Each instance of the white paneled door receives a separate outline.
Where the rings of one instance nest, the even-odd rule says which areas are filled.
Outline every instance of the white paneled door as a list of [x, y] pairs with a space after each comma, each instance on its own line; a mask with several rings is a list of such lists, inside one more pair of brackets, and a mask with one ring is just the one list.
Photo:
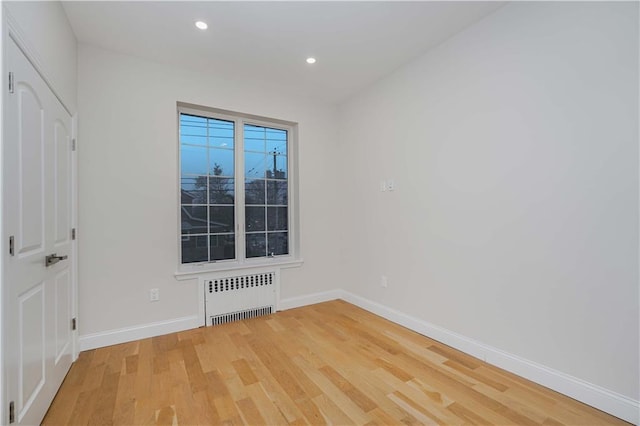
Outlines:
[[73, 283], [72, 216], [72, 118], [12, 39], [7, 41], [5, 55], [7, 72], [11, 81], [4, 90], [3, 193], [3, 234], [5, 241], [3, 288], [4, 314], [3, 323], [5, 340], [2, 347], [5, 365], [5, 411], [7, 418], [0, 423], [12, 421], [16, 424], [39, 424], [71, 365], [73, 349], [72, 310], [74, 299]]

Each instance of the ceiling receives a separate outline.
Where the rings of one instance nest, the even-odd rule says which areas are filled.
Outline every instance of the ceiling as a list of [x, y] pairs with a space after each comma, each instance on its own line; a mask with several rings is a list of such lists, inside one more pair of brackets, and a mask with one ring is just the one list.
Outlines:
[[[500, 7], [505, 2], [399, 2], [395, 1], [357, 2], [313, 1], [291, 2], [245, 2], [85, 1], [62, 2], [78, 42], [97, 46], [146, 59], [199, 71], [212, 72], [224, 78], [247, 79], [291, 93], [332, 103], [340, 102]], [[199, 31], [193, 23], [197, 20], [208, 22], [209, 30]], [[311, 66], [304, 61], [309, 56], [317, 57], [317, 63]]]

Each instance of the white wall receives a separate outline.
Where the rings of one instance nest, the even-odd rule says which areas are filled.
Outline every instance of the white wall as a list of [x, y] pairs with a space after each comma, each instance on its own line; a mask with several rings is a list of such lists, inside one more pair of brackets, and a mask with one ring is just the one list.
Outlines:
[[76, 112], [77, 98], [77, 45], [75, 36], [71, 28], [61, 3], [57, 1], [4, 1], [3, 5], [8, 13], [8, 19], [16, 23], [29, 49], [30, 58], [44, 74], [48, 82], [72, 114]]
[[[381, 81], [341, 107], [340, 121], [344, 238], [344, 289], [483, 343], [638, 400], [638, 333], [638, 3], [511, 3]], [[393, 177], [398, 188], [393, 192], [379, 192], [379, 181]], [[380, 288], [380, 275], [388, 275], [389, 288]]]
[[[303, 267], [283, 271], [281, 295], [285, 298], [326, 290], [336, 285], [330, 278], [331, 266], [337, 263], [337, 254], [334, 249], [338, 225], [336, 174], [331, 167], [336, 157], [335, 109], [301, 99], [282, 96], [274, 90], [219, 79], [213, 74], [197, 74], [83, 45], [79, 49], [79, 175], [80, 221], [79, 225], [80, 269], [79, 308], [80, 336], [196, 315], [198, 311], [196, 280], [177, 282], [174, 276], [178, 263], [177, 152], [176, 102], [180, 101], [290, 121], [299, 123], [299, 178], [302, 254], [305, 260]], [[150, 304], [148, 292], [151, 287], [160, 288], [161, 300]]]

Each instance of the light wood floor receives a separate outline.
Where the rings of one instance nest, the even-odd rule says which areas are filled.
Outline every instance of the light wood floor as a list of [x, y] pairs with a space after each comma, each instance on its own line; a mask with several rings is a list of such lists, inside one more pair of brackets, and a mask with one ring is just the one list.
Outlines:
[[306, 424], [440, 424], [561, 425], [628, 424], [602, 412], [489, 365], [342, 301], [333, 301], [277, 313], [266, 317], [213, 327], [207, 327], [84, 352], [72, 367], [44, 420], [44, 424], [100, 425], [165, 424], [240, 424], [263, 425]]

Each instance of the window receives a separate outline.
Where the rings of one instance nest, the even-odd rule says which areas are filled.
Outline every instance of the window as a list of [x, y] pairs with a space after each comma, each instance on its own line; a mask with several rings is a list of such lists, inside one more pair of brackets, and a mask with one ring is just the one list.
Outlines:
[[179, 107], [180, 185], [180, 251], [182, 265], [224, 262], [248, 263], [273, 258], [281, 258], [292, 255], [292, 209], [290, 204], [292, 185], [290, 166], [294, 126], [289, 123], [202, 109]]

